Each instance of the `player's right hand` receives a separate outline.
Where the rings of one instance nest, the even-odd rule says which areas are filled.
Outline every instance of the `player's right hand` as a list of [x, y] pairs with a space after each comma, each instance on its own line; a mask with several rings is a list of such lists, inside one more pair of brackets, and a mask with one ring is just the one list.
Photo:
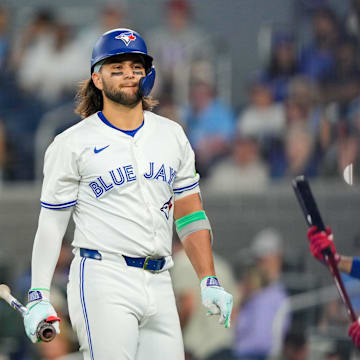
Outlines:
[[352, 340], [357, 347], [360, 348], [360, 325], [359, 318], [358, 320], [353, 322], [349, 328], [348, 333], [348, 334], [352, 339]]
[[45, 320], [49, 317], [54, 317], [58, 320], [51, 323], [54, 327], [57, 334], [61, 333], [60, 332], [59, 323], [60, 319], [57, 315], [55, 310], [49, 301], [49, 294], [44, 291], [38, 290], [35, 291], [31, 290], [29, 292], [29, 303], [27, 304], [28, 312], [24, 316], [24, 323], [25, 331], [30, 340], [34, 343], [40, 341], [37, 336], [37, 330], [40, 323]]
[[319, 232], [316, 226], [312, 226], [308, 231], [308, 237], [310, 244], [310, 250], [313, 256], [314, 257], [321, 262], [324, 263], [325, 261], [323, 253], [322, 253], [324, 249], [329, 248], [334, 257], [337, 264], [340, 260], [340, 256], [337, 252], [335, 246], [333, 242], [333, 236], [332, 231], [330, 227], [326, 227], [326, 231]]

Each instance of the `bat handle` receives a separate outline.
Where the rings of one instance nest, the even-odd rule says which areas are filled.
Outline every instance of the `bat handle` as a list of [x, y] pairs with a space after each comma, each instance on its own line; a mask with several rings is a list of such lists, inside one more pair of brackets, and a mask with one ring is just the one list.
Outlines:
[[[41, 341], [48, 342], [52, 341], [55, 337], [57, 333], [53, 323], [61, 319], [56, 316], [49, 316], [44, 320], [40, 322], [37, 328], [36, 333], [37, 338]], [[9, 303], [11, 307], [18, 311], [24, 316], [28, 313], [28, 309], [24, 306], [15, 298], [11, 295], [10, 290], [8, 286], [4, 284], [0, 284], [0, 298], [2, 298]]]
[[352, 322], [357, 321], [357, 317], [353, 308], [350, 300], [346, 290], [345, 289], [341, 276], [338, 269], [336, 261], [333, 254], [330, 249], [331, 248], [325, 248], [322, 253], [324, 254], [325, 260], [326, 263], [329, 270], [333, 275], [335, 282], [336, 282], [338, 291], [343, 301], [346, 305], [346, 307], [349, 317]]
[[327, 247], [321, 251], [325, 258], [325, 256], [326, 256], [335, 258], [334, 257], [334, 256], [329, 246]]

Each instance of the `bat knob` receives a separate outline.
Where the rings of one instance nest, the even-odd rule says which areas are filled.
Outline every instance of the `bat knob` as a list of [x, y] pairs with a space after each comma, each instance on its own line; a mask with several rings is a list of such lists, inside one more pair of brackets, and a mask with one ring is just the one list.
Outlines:
[[38, 339], [44, 342], [48, 342], [52, 341], [55, 337], [56, 336], [56, 332], [55, 327], [51, 324], [56, 321], [60, 321], [60, 318], [59, 318], [55, 316], [49, 316], [47, 319], [42, 321], [38, 326], [36, 333]]
[[3, 284], [0, 284], [0, 297], [3, 297], [9, 294], [10, 293], [10, 289], [7, 285]]

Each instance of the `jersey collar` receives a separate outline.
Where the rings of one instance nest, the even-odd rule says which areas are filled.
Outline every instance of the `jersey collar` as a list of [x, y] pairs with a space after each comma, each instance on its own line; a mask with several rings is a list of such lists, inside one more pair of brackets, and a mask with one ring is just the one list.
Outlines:
[[134, 137], [137, 132], [144, 126], [144, 119], [143, 121], [139, 127], [133, 130], [124, 130], [117, 127], [110, 123], [106, 118], [102, 112], [103, 111], [99, 111], [97, 114], [100, 120], [106, 125], [129, 136]]

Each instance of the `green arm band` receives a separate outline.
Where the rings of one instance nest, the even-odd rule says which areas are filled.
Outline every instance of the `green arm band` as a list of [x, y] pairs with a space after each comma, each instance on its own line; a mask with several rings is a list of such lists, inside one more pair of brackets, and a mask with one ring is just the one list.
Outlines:
[[205, 211], [201, 210], [203, 211], [198, 211], [187, 215], [175, 221], [176, 227], [178, 231], [182, 229], [186, 226], [195, 221], [202, 220], [206, 220], [207, 217], [206, 216]]
[[210, 231], [211, 243], [213, 240], [211, 226], [207, 217], [205, 211], [201, 210], [187, 215], [175, 221], [176, 230], [179, 237], [181, 241], [182, 241], [191, 233], [206, 229]]

